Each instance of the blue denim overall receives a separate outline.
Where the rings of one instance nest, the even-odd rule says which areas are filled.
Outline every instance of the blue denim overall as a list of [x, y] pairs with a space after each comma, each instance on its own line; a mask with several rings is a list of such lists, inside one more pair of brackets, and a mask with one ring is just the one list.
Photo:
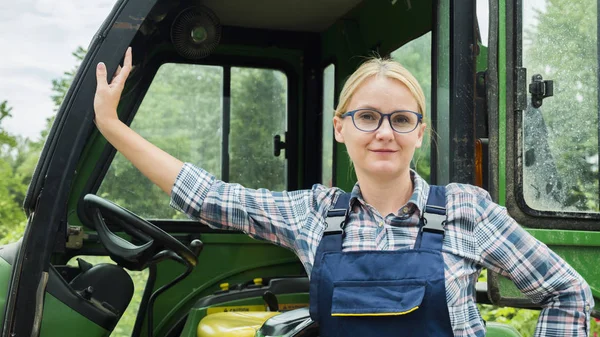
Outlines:
[[444, 235], [443, 223], [446, 219], [445, 200], [445, 186], [431, 186], [426, 208], [420, 223], [420, 229], [414, 248], [394, 251], [364, 251], [342, 252], [343, 222], [339, 225], [339, 218], [346, 220], [349, 201], [349, 195], [345, 194], [328, 215], [328, 229], [318, 247], [310, 281], [310, 314], [312, 319], [318, 322], [321, 337], [347, 337], [351, 336], [370, 337], [389, 337], [393, 336], [412, 337], [438, 337], [453, 336], [446, 299], [444, 265], [441, 252]]

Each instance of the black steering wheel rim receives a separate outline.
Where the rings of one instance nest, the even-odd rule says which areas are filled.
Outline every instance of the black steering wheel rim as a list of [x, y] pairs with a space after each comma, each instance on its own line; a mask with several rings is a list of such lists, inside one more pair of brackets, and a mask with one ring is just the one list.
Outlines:
[[[88, 194], [83, 198], [89, 217], [95, 226], [101, 240], [110, 254], [124, 264], [128, 264], [130, 269], [143, 269], [160, 250], [170, 250], [191, 266], [195, 266], [197, 262], [197, 257], [187, 246], [163, 230], [132, 212], [108, 200], [93, 194]], [[110, 231], [104, 222], [104, 217], [107, 213], [113, 218], [118, 219], [115, 224], [131, 235], [145, 243], [139, 246], [123, 239]]]

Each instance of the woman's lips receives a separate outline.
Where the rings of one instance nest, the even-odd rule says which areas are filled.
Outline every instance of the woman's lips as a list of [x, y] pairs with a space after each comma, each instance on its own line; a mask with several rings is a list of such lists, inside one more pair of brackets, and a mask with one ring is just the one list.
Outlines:
[[397, 152], [396, 150], [386, 149], [377, 149], [373, 150], [370, 150], [370, 151], [378, 153], [392, 153]]

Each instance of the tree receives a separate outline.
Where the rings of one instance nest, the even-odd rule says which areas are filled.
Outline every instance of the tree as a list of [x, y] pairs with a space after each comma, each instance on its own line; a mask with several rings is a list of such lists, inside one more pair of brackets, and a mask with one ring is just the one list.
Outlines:
[[[54, 120], [54, 116], [47, 119], [46, 127], [41, 133], [40, 139], [36, 141], [8, 134], [0, 125], [0, 175], [2, 179], [0, 183], [0, 243], [5, 243], [15, 241], [22, 235], [26, 223], [25, 214], [21, 209], [29, 183], [31, 179], [45, 141]], [[51, 97], [55, 105], [54, 111], [58, 110], [86, 52], [83, 48], [79, 47], [73, 54], [77, 61], [77, 65], [70, 71], [65, 72], [61, 78], [52, 81], [52, 89], [54, 93]], [[11, 117], [10, 113], [12, 109], [8, 105], [8, 101], [3, 101], [0, 105], [0, 124], [3, 119]]]
[[0, 105], [0, 178], [0, 211], [0, 237], [2, 242], [6, 242], [7, 235], [16, 231], [20, 232], [24, 228], [25, 220], [25, 216], [20, 206], [22, 202], [26, 188], [21, 175], [16, 172], [14, 165], [15, 160], [19, 154], [16, 151], [18, 143], [17, 138], [11, 135], [6, 131], [2, 129], [1, 122], [6, 118], [11, 116], [10, 113], [12, 109], [8, 105], [8, 101], [3, 101]]
[[[0, 145], [4, 151], [6, 147], [12, 147], [16, 146], [16, 140], [14, 136], [9, 135], [7, 131], [0, 129]], [[11, 117], [10, 113], [12, 108], [8, 106], [8, 101], [3, 101], [0, 105], [0, 122], [6, 118]]]

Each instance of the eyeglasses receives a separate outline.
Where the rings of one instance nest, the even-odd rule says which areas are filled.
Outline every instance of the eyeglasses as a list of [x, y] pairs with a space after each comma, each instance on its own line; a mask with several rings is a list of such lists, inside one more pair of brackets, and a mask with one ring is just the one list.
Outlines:
[[356, 128], [364, 132], [372, 132], [377, 130], [381, 125], [384, 118], [387, 117], [391, 127], [396, 133], [409, 133], [416, 129], [418, 125], [422, 120], [422, 114], [407, 110], [399, 110], [388, 114], [384, 114], [374, 109], [359, 109], [347, 112], [341, 115], [342, 119], [344, 117], [351, 116], [354, 124]]

